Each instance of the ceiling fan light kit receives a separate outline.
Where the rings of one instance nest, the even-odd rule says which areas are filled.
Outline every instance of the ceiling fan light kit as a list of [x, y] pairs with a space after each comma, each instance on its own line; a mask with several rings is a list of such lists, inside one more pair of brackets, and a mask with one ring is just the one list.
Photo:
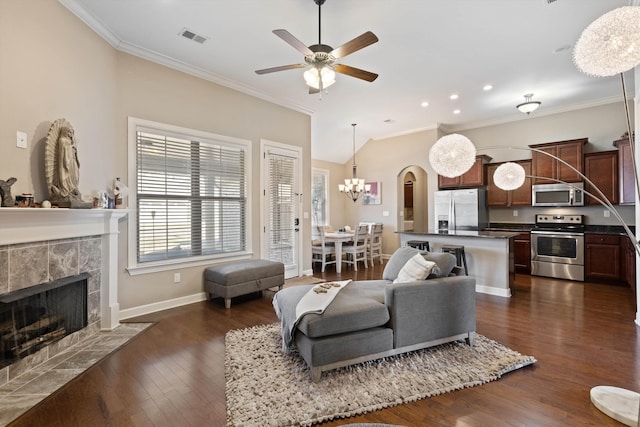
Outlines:
[[320, 93], [335, 82], [335, 72], [370, 82], [374, 81], [379, 75], [347, 65], [336, 64], [336, 61], [365, 47], [377, 42], [378, 38], [372, 32], [368, 31], [335, 49], [321, 42], [321, 7], [325, 0], [313, 0], [318, 6], [318, 44], [307, 46], [286, 30], [282, 29], [272, 30], [275, 34], [304, 55], [305, 63], [287, 65], [268, 68], [255, 71], [258, 75], [293, 69], [312, 67], [303, 74], [305, 82], [309, 87], [309, 94]]
[[326, 89], [327, 88], [335, 83], [335, 78], [336, 74], [331, 68], [327, 67], [323, 67], [321, 68], [312, 68], [304, 72], [303, 76], [306, 84], [310, 87], [319, 90], [321, 86]]

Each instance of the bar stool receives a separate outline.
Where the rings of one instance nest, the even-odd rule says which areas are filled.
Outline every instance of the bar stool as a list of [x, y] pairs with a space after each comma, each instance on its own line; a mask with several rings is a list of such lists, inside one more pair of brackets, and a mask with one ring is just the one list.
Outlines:
[[423, 251], [430, 251], [430, 246], [428, 241], [412, 240], [406, 242], [406, 245]]
[[460, 267], [464, 267], [465, 275], [469, 276], [468, 275], [468, 271], [465, 252], [464, 250], [464, 246], [458, 245], [442, 245], [441, 248], [441, 252], [450, 253], [456, 256], [456, 264]]

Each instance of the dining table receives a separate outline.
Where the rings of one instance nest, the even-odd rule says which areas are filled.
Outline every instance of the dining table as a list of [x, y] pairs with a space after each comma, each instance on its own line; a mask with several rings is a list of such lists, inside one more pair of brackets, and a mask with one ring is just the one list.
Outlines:
[[347, 242], [353, 241], [354, 236], [356, 232], [348, 231], [334, 231], [332, 232], [325, 232], [325, 242], [330, 242], [334, 243], [335, 247], [336, 255], [336, 273], [341, 273], [342, 261], [342, 243]]

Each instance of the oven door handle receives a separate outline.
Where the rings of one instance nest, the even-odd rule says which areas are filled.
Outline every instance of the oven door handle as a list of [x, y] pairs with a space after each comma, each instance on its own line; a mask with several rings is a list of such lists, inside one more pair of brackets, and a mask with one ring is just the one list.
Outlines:
[[567, 238], [584, 236], [584, 233], [565, 232], [551, 231], [531, 231], [532, 236], [533, 235], [541, 235], [554, 237]]

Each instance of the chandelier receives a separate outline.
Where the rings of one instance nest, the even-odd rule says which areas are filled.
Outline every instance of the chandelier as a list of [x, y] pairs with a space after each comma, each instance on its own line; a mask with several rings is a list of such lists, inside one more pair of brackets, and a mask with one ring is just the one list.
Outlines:
[[355, 128], [356, 124], [354, 123], [352, 124], [353, 130], [353, 153], [352, 174], [352, 178], [348, 178], [344, 180], [344, 184], [339, 184], [338, 187], [340, 192], [345, 193], [346, 196], [352, 199], [354, 203], [358, 200], [359, 196], [363, 193], [368, 195], [370, 191], [370, 185], [365, 183], [365, 179], [357, 179], [357, 166], [355, 162]]

